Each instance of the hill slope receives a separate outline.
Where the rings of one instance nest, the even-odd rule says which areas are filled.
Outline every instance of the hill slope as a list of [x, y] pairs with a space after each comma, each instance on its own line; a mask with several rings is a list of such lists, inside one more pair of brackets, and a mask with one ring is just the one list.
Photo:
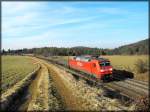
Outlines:
[[113, 54], [132, 54], [130, 55], [135, 54], [148, 54], [149, 46], [149, 39], [145, 39], [145, 40], [140, 41], [132, 44], [121, 46], [117, 48], [116, 47], [113, 51]]

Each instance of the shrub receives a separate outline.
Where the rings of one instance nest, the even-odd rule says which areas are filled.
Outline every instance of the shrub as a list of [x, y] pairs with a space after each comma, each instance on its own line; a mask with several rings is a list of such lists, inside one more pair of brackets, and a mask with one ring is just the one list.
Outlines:
[[135, 67], [137, 72], [139, 73], [143, 73], [147, 72], [149, 68], [148, 65], [148, 61], [146, 60], [138, 59], [135, 63]]

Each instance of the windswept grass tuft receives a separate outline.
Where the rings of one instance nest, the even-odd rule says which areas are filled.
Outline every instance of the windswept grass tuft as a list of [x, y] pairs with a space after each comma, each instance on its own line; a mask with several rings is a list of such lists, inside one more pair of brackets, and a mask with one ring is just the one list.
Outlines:
[[139, 59], [135, 62], [135, 66], [137, 73], [143, 73], [147, 72], [149, 68], [148, 65], [148, 61], [146, 60]]

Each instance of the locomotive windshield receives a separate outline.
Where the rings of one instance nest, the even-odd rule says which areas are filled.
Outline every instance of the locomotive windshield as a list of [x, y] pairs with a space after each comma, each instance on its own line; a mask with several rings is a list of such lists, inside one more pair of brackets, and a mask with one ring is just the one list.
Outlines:
[[106, 66], [110, 66], [110, 62], [104, 62], [100, 63], [100, 65], [101, 67]]

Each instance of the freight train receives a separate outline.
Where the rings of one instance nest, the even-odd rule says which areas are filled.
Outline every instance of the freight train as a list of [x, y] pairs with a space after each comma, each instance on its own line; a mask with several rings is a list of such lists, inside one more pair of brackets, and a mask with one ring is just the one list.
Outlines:
[[95, 56], [77, 56], [73, 57], [74, 58], [68, 60], [68, 64], [70, 68], [80, 71], [81, 71], [88, 74], [93, 76], [98, 79], [103, 80], [108, 79], [112, 79], [112, 75], [113, 67], [111, 65], [110, 61], [107, 59], [101, 57]]

